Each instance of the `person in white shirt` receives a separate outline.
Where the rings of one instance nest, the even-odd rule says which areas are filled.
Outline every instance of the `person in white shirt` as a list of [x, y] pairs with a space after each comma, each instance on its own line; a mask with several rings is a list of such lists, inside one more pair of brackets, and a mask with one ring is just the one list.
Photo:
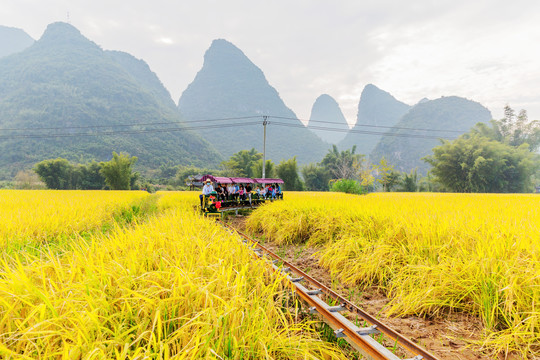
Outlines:
[[234, 200], [236, 195], [235, 196], [236, 192], [235, 186], [234, 184], [230, 184], [228, 188], [229, 192], [229, 200]]
[[201, 207], [202, 209], [203, 196], [207, 196], [211, 194], [210, 193], [214, 191], [214, 189], [212, 185], [210, 179], [206, 180], [205, 184], [202, 189], [202, 193], [200, 196], [200, 201]]

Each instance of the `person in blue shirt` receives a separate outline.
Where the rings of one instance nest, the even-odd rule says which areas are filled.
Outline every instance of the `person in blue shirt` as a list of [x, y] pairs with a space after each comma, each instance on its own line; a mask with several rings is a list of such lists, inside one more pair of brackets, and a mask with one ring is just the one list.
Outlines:
[[200, 201], [201, 207], [202, 209], [203, 196], [207, 196], [211, 194], [210, 193], [214, 191], [214, 189], [212, 185], [210, 179], [206, 180], [205, 184], [202, 189], [202, 193], [200, 196]]

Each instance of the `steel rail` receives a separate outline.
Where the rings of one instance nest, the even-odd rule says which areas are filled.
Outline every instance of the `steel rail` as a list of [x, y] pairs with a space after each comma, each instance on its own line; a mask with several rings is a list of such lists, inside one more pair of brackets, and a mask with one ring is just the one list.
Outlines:
[[[232, 230], [247, 240], [266, 253], [272, 258], [282, 263], [284, 267], [289, 269], [311, 285], [317, 288], [323, 293], [329, 297], [340, 303], [343, 308], [359, 316], [389, 338], [414, 354], [422, 357], [416, 357], [413, 359], [439, 360], [438, 358], [409, 339], [383, 323], [345, 298], [307, 274], [300, 269], [271, 251], [262, 245], [256, 240], [231, 226], [221, 221], [224, 226]], [[347, 336], [354, 338], [356, 336], [346, 329], [343, 329]], [[303, 300], [311, 304], [311, 296], [308, 301], [301, 296]], [[388, 358], [379, 358], [383, 360]], [[380, 359], [376, 357], [374, 359]]]

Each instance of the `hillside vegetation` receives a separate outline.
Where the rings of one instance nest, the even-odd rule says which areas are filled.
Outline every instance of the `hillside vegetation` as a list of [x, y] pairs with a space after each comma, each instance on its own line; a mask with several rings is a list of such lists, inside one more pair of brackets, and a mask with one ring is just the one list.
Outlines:
[[[0, 127], [4, 129], [0, 136], [0, 177], [9, 177], [22, 168], [28, 168], [37, 162], [49, 158], [62, 157], [71, 161], [108, 160], [112, 151], [125, 152], [140, 158], [139, 164], [144, 168], [158, 168], [160, 163], [171, 161], [181, 164], [217, 165], [221, 159], [220, 155], [204, 140], [194, 133], [183, 130], [182, 120], [170, 97], [157, 78], [143, 62], [133, 58], [128, 54], [105, 52], [98, 46], [81, 35], [77, 29], [66, 23], [54, 23], [49, 26], [39, 41], [22, 52], [0, 59]], [[143, 124], [156, 123], [172, 123], [167, 125], [118, 126], [135, 123]], [[159, 127], [164, 132], [145, 132]], [[104, 132], [113, 132], [113, 135], [95, 135]], [[73, 137], [68, 136], [80, 133], [86, 134]], [[16, 131], [9, 131], [5, 129], [23, 129]], [[166, 128], [182, 130], [171, 131]]]
[[[412, 108], [395, 124], [395, 128], [390, 130], [383, 136], [370, 155], [370, 161], [377, 163], [383, 157], [399, 171], [408, 171], [417, 168], [420, 173], [426, 173], [430, 166], [422, 158], [431, 154], [434, 147], [441, 144], [440, 138], [453, 139], [467, 132], [479, 122], [488, 123], [492, 118], [491, 114], [488, 109], [476, 102], [455, 96], [451, 96], [429, 101], [421, 102]], [[410, 129], [428, 129], [437, 131], [414, 130]], [[412, 135], [418, 137], [402, 136], [402, 135]]]

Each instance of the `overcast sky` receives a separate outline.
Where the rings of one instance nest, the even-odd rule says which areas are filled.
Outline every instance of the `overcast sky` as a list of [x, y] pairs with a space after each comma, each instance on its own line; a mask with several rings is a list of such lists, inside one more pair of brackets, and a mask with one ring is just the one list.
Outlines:
[[204, 53], [213, 39], [224, 38], [239, 47], [265, 74], [270, 84], [277, 89], [285, 103], [302, 119], [309, 118], [313, 103], [319, 95], [326, 93], [335, 98], [350, 123], [354, 123], [361, 91], [366, 84], [372, 83], [402, 101], [412, 105], [424, 97], [432, 99], [452, 95], [462, 96], [479, 102], [488, 107], [495, 118], [501, 118], [503, 108], [507, 103], [516, 110], [527, 109], [530, 119], [540, 119], [540, 0], [423, 0], [400, 1], [376, 0], [372, 1], [242, 0], [153, 1], [131, 0], [2, 0], [0, 11], [0, 25], [20, 28], [38, 40], [49, 23], [69, 20], [85, 36], [105, 49], [125, 51], [146, 61], [168, 89], [175, 103], [202, 66]]

